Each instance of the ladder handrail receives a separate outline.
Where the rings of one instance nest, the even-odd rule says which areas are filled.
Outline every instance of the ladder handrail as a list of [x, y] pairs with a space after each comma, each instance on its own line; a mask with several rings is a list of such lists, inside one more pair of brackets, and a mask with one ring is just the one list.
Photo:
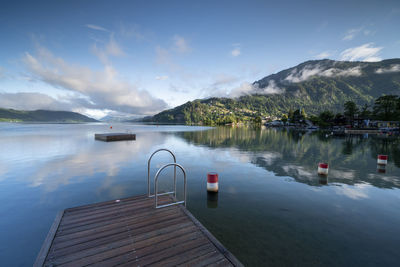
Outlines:
[[[154, 193], [155, 199], [155, 208], [160, 208], [184, 203], [185, 208], [186, 206], [186, 197], [187, 183], [186, 172], [184, 168], [179, 164], [175, 163], [170, 163], [161, 167], [157, 172], [154, 179], [154, 189], [155, 195]], [[158, 203], [158, 196], [161, 195], [168, 194], [166, 193], [162, 194], [158, 194], [157, 190], [158, 188], [158, 177], [161, 172], [161, 171], [170, 166], [174, 166], [174, 167], [176, 171], [176, 167], [178, 167], [182, 170], [184, 177], [184, 199], [183, 201], [179, 201], [163, 205], [158, 206], [157, 201]], [[175, 190], [175, 198], [176, 196], [176, 188]], [[175, 185], [176, 187], [176, 182]]]
[[[150, 165], [152, 157], [157, 153], [161, 151], [165, 151], [169, 152], [172, 156], [174, 160], [175, 165], [176, 163], [176, 158], [174, 154], [171, 150], [164, 148], [160, 148], [162, 149], [159, 149], [154, 152], [153, 152], [148, 161], [148, 174], [147, 178], [148, 186], [148, 194], [147, 192], [148, 197], [153, 197], [156, 195], [151, 195], [150, 188]], [[174, 193], [174, 197], [176, 197], [176, 165], [174, 168], [174, 191], [170, 192], [167, 194]]]

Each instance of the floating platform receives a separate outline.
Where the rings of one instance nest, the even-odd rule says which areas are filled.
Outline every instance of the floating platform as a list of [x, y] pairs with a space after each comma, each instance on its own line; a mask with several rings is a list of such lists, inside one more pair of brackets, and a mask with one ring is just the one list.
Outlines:
[[104, 134], [95, 134], [95, 139], [98, 140], [107, 142], [111, 141], [115, 141], [132, 140], [136, 140], [136, 134], [120, 133], [106, 133]]
[[[88, 265], [101, 266], [143, 266], [147, 265], [162, 266], [204, 266], [208, 265], [217, 266], [243, 266], [183, 205], [176, 205], [158, 209], [154, 208], [154, 199], [143, 195], [124, 199], [110, 201], [67, 209], [58, 214], [52, 226], [40, 251], [34, 266], [84, 266]], [[171, 203], [171, 197], [166, 195], [159, 197], [159, 204]]]

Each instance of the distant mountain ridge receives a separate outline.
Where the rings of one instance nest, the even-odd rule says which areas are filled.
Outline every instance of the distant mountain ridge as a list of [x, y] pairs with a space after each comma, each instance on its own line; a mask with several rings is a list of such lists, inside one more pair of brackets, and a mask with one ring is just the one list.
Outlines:
[[44, 110], [26, 111], [10, 109], [6, 109], [0, 108], [0, 121], [11, 121], [34, 122], [62, 122], [66, 123], [83, 122], [97, 122], [97, 120], [88, 117], [79, 113], [66, 111], [56, 111]]
[[336, 61], [327, 59], [307, 61], [296, 66], [265, 77], [252, 83], [253, 91], [236, 98], [214, 98], [191, 101], [172, 109], [161, 112], [152, 117], [151, 120], [156, 122], [195, 123], [206, 123], [213, 121], [221, 120], [228, 122], [237, 118], [247, 120], [259, 115], [264, 116], [280, 116], [291, 110], [303, 108], [307, 114], [317, 114], [325, 110], [330, 110], [334, 112], [343, 112], [343, 104], [350, 100], [360, 105], [372, 105], [373, 101], [381, 95], [400, 94], [400, 58], [373, 62], [360, 62]]

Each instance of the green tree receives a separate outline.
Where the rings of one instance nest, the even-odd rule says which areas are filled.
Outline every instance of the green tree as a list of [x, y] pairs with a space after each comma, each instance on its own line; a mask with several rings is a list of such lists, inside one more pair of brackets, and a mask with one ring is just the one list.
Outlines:
[[301, 115], [304, 120], [307, 118], [306, 112], [305, 111], [303, 107], [301, 110]]
[[288, 116], [285, 114], [283, 114], [281, 118], [281, 119], [285, 124], [288, 120]]
[[364, 119], [367, 119], [371, 117], [372, 113], [369, 109], [370, 108], [370, 104], [369, 106], [366, 102], [366, 104], [364, 104], [360, 111], [359, 116]]
[[330, 111], [324, 111], [320, 113], [318, 117], [319, 117], [321, 127], [322, 126], [329, 126], [334, 118], [335, 115]]
[[356, 104], [352, 101], [348, 101], [344, 103], [344, 115], [349, 118], [352, 125], [354, 124], [354, 118], [355, 116], [358, 112], [358, 108]]
[[290, 108], [288, 112], [288, 119], [291, 121], [293, 121], [294, 117], [294, 113], [292, 109]]
[[258, 125], [261, 125], [262, 121], [262, 120], [261, 116], [258, 116], [254, 118], [254, 123]]
[[386, 121], [395, 120], [397, 116], [398, 106], [399, 97], [395, 95], [384, 95], [375, 100], [373, 111], [374, 114], [378, 119]]

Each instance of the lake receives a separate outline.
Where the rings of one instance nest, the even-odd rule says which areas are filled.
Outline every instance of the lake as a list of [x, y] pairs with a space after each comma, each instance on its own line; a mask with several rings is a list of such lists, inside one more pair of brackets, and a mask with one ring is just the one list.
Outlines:
[[[147, 161], [152, 152], [159, 148], [170, 148], [175, 154], [178, 162], [186, 169], [188, 177], [188, 208], [245, 266], [400, 266], [400, 138], [380, 136], [333, 137], [321, 132], [312, 133], [274, 129], [262, 129], [218, 127], [164, 126], [133, 124], [108, 124], [22, 124], [0, 123], [0, 257], [2, 266], [31, 266], [58, 211], [75, 206], [147, 193]], [[94, 140], [94, 133], [131, 132], [137, 134], [136, 141], [104, 142]], [[219, 194], [210, 196], [206, 191], [206, 173], [212, 171], [219, 173]], [[153, 177], [159, 167], [172, 160], [168, 153], [162, 152], [153, 157], [151, 172]], [[161, 175], [161, 191], [171, 188], [172, 168]], [[329, 162], [328, 178], [317, 176], [318, 162]], [[385, 170], [377, 169], [377, 154], [387, 154], [389, 158]], [[178, 191], [182, 189], [182, 175], [178, 172]]]

